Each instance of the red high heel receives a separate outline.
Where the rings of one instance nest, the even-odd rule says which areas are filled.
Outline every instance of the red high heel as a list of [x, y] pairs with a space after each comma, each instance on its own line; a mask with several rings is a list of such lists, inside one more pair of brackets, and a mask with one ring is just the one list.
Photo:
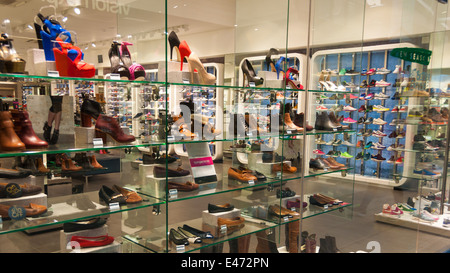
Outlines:
[[181, 62], [181, 66], [180, 71], [184, 70], [183, 69], [183, 67], [184, 59], [190, 56], [191, 52], [191, 51], [186, 41], [184, 40], [182, 41], [181, 41], [178, 49], [179, 49], [180, 60], [177, 60]]
[[[56, 67], [60, 75], [60, 76], [73, 77], [91, 78], [95, 76], [95, 67], [92, 65], [87, 63], [82, 60], [83, 54], [81, 49], [69, 43], [64, 42], [58, 37], [56, 42], [57, 42], [61, 48], [61, 49], [55, 47], [53, 49], [55, 57]], [[76, 57], [72, 60], [68, 55], [76, 54]]]
[[289, 68], [285, 74], [284, 76], [286, 84], [286, 86], [290, 86], [293, 89], [298, 90], [302, 90], [304, 87], [299, 83], [298, 85], [293, 82], [290, 78], [290, 74], [292, 73], [293, 74], [299, 75], [299, 71], [293, 68]]

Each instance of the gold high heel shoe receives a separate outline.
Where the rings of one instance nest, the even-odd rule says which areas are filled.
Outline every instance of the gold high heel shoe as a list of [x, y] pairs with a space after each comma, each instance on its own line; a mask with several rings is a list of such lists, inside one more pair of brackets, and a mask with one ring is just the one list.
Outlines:
[[217, 78], [213, 75], [208, 73], [207, 72], [200, 60], [195, 53], [191, 53], [189, 57], [187, 57], [189, 68], [191, 75], [191, 84], [194, 83], [194, 70], [197, 70], [198, 73], [199, 83], [205, 85], [211, 85], [215, 84]]

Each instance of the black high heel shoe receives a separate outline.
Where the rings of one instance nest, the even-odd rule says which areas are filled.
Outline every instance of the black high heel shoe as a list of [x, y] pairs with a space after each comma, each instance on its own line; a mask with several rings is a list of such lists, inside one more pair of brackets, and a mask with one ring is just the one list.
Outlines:
[[241, 67], [243, 74], [243, 87], [245, 87], [245, 81], [247, 78], [247, 83], [253, 82], [256, 85], [254, 86], [259, 86], [263, 84], [264, 80], [263, 78], [259, 77], [257, 77], [255, 72], [251, 64], [248, 60], [249, 59], [245, 59], [241, 66]]
[[271, 58], [272, 55], [276, 55], [279, 54], [278, 50], [274, 48], [271, 48], [266, 56], [266, 59], [267, 71], [276, 72], [275, 64]]
[[119, 48], [119, 43], [114, 41], [112, 44], [108, 54], [109, 56], [110, 61], [111, 65], [111, 72], [115, 74], [119, 74], [121, 79], [124, 78], [127, 80], [131, 79], [130, 78], [130, 73], [129, 69], [125, 66], [121, 64], [121, 60]]
[[171, 62], [173, 59], [172, 57], [174, 47], [177, 51], [177, 59], [179, 62], [181, 58], [180, 55], [179, 49], [180, 43], [180, 41], [178, 37], [174, 31], [173, 31], [169, 34], [168, 39], [170, 47], [170, 58]]

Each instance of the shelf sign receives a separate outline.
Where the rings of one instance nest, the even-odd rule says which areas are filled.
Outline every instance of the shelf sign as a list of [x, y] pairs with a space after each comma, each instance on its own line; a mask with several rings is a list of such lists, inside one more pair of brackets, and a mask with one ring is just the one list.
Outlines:
[[177, 197], [177, 189], [170, 189], [169, 192], [169, 199], [176, 199]]
[[110, 79], [113, 80], [120, 80], [120, 74], [115, 73], [111, 73], [110, 75]]
[[220, 226], [220, 230], [221, 234], [226, 234], [227, 232], [227, 227], [225, 224]]
[[120, 206], [118, 202], [113, 202], [115, 203], [110, 203], [109, 205], [110, 211], [112, 211], [119, 210], [120, 208]]
[[47, 73], [48, 76], [51, 77], [59, 77], [59, 71], [53, 71], [49, 70]]
[[21, 220], [25, 218], [26, 216], [26, 212], [25, 208], [17, 206], [11, 206], [8, 211], [8, 216], [13, 220]]
[[96, 146], [103, 146], [103, 139], [101, 138], [93, 138], [93, 145]]
[[177, 253], [184, 253], [185, 251], [185, 245], [177, 245], [176, 248]]

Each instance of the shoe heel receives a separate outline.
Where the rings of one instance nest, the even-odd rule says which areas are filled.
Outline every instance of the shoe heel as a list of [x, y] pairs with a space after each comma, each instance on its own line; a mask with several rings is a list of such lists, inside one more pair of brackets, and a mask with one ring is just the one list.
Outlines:
[[92, 127], [92, 120], [90, 115], [83, 113], [81, 113], [81, 126], [84, 127]]
[[104, 144], [107, 143], [107, 134], [101, 131], [97, 130], [96, 129], [95, 135], [96, 133], [96, 138], [102, 138]]

